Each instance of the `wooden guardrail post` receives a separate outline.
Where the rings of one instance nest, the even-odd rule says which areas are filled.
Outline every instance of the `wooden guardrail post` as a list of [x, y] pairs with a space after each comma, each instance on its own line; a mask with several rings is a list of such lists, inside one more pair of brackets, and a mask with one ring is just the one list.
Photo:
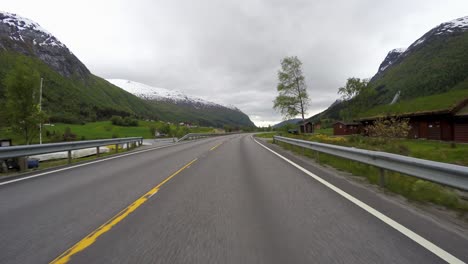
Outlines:
[[98, 145], [96, 148], [96, 157], [99, 157], [100, 155], [100, 148]]
[[72, 154], [71, 150], [68, 150], [67, 154], [68, 158], [68, 164], [71, 164], [72, 162]]
[[115, 153], [118, 153], [118, 150], [119, 144], [115, 144]]
[[27, 158], [28, 157], [19, 157], [18, 160], [18, 165], [21, 172], [26, 171], [28, 169]]
[[379, 168], [379, 186], [383, 188], [384, 186], [385, 188], [385, 169], [381, 168]]

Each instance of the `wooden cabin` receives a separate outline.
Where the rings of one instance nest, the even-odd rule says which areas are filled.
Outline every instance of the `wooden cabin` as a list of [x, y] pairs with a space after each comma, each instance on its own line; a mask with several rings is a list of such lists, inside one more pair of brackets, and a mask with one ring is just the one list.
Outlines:
[[[463, 142], [468, 142], [468, 98], [454, 108], [445, 110], [405, 114], [398, 116], [401, 118], [405, 118], [409, 119], [409, 123], [411, 128], [409, 132], [408, 138], [417, 139], [424, 139]], [[368, 119], [360, 121], [363, 126], [365, 126], [373, 123], [376, 119]]]
[[334, 135], [346, 135], [359, 134], [361, 131], [361, 124], [359, 123], [348, 123], [339, 121], [333, 124], [333, 129]]
[[314, 132], [314, 128], [313, 123], [309, 121], [305, 121], [304, 123], [300, 125], [300, 132], [303, 133], [312, 133]]

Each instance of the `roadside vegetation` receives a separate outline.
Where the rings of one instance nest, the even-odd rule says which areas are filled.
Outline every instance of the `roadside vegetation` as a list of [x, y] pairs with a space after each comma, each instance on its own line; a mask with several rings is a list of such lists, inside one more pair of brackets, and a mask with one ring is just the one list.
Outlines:
[[[317, 142], [377, 151], [381, 151], [430, 160], [468, 166], [468, 144], [459, 144], [435, 141], [421, 140], [398, 139], [363, 137], [365, 136], [356, 135], [341, 137], [328, 136], [323, 134], [303, 135], [281, 134], [284, 136]], [[434, 183], [399, 173], [387, 171], [386, 176], [385, 189], [414, 201], [430, 203], [458, 211], [464, 216], [468, 212], [468, 201], [462, 199], [460, 195], [456, 190]], [[315, 160], [317, 163], [330, 166], [336, 169], [348, 172], [356, 176], [364, 177], [370, 183], [375, 185], [379, 184], [379, 169], [373, 166], [360, 163], [318, 152], [278, 142], [277, 144], [300, 155], [304, 155]]]
[[[46, 143], [66, 141], [81, 140], [104, 139], [109, 138], [132, 137], [139, 137], [141, 136], [147, 139], [155, 138], [154, 137], [156, 131], [165, 134], [165, 137], [180, 137], [188, 133], [206, 133], [213, 132], [213, 128], [205, 127], [192, 127], [190, 128], [158, 121], [138, 121], [136, 126], [127, 126], [113, 125], [111, 121], [102, 121], [100, 122], [94, 122], [83, 124], [69, 124], [59, 123], [51, 125], [47, 125], [43, 126], [43, 142]], [[25, 144], [25, 140], [11, 129], [9, 128], [0, 128], [0, 132], [1, 138], [11, 138], [14, 145], [18, 145]], [[31, 141], [34, 144], [38, 143], [38, 136]]]

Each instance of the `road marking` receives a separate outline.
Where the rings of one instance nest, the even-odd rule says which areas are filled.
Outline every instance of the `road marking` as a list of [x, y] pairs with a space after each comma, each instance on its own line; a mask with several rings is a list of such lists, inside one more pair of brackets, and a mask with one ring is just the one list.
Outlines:
[[100, 236], [109, 231], [116, 225], [137, 209], [156, 193], [157, 193], [162, 186], [178, 174], [192, 165], [197, 159], [194, 159], [175, 172], [160, 183], [117, 214], [105, 223], [78, 242], [55, 259], [50, 264], [68, 263], [71, 259], [72, 256], [84, 250], [93, 244]]
[[186, 142], [174, 144], [163, 146], [137, 151], [129, 153], [111, 157], [106, 158], [94, 161], [87, 162], [82, 164], [75, 165], [63, 168], [50, 171], [41, 173], [12, 180], [3, 182], [0, 182], [0, 186], [9, 184], [25, 180], [42, 176], [54, 173], [68, 170], [97, 163], [106, 161], [119, 158], [137, 154], [169, 147], [185, 144], [189, 143], [192, 141], [187, 141], [189, 142]]
[[222, 144], [224, 143], [222, 142], [218, 144], [210, 149], [210, 151], [213, 151], [214, 150]]
[[260, 143], [252, 137], [255, 142], [261, 146], [287, 162], [298, 169], [316, 180], [337, 193], [382, 221], [391, 227], [395, 229], [412, 240], [425, 248], [439, 257], [445, 261], [449, 263], [465, 263], [449, 253], [431, 242], [390, 218], [375, 209], [363, 202], [316, 175], [297, 164]]

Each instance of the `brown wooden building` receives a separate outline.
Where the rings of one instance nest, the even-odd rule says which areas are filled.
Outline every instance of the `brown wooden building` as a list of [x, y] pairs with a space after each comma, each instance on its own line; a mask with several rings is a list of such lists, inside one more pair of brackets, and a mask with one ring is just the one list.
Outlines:
[[[447, 141], [468, 142], [468, 98], [453, 108], [445, 110], [428, 112], [423, 112], [399, 115], [399, 118], [407, 118], [411, 127], [408, 137], [415, 139], [421, 139], [440, 140]], [[363, 126], [365, 126], [373, 123], [376, 119], [368, 119], [360, 121]]]
[[312, 122], [308, 121], [304, 122], [304, 123], [300, 125], [300, 132], [303, 133], [313, 133], [314, 131], [314, 126]]
[[344, 135], [359, 134], [361, 131], [362, 125], [359, 123], [348, 123], [339, 121], [333, 124], [333, 129], [334, 135]]

